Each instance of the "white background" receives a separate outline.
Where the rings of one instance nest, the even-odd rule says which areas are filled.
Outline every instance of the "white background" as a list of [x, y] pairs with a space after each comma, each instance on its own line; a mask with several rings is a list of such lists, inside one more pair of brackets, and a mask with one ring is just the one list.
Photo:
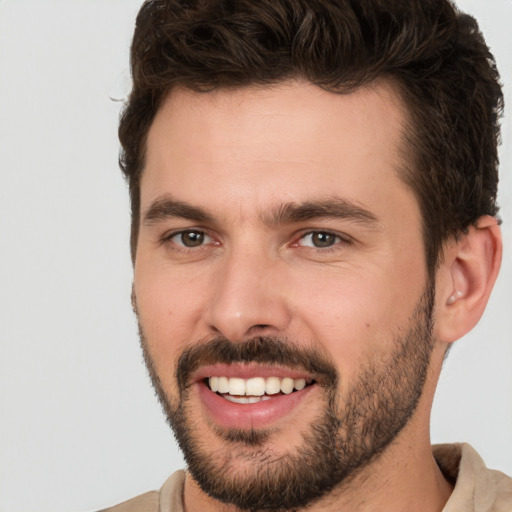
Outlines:
[[[139, 350], [135, 323], [130, 306], [131, 266], [129, 258], [129, 210], [127, 190], [117, 167], [117, 121], [121, 100], [129, 90], [128, 49], [139, 0], [0, 0], [0, 457], [0, 512], [83, 512], [98, 509], [159, 486], [183, 462], [150, 387]], [[512, 0], [459, 0], [460, 7], [476, 15], [497, 58], [505, 85], [508, 113], [503, 129], [501, 201], [506, 253], [502, 273], [485, 317], [473, 332], [457, 344], [446, 363], [433, 412], [433, 441], [470, 441], [480, 452], [488, 464], [512, 474], [512, 135], [512, 67]]]

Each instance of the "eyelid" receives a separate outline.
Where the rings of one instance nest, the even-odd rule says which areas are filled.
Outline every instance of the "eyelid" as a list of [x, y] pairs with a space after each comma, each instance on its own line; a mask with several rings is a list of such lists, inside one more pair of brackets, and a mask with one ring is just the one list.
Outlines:
[[[336, 232], [335, 230], [318, 228], [319, 229], [310, 229], [302, 231], [295, 239], [295, 241], [291, 244], [292, 246], [307, 247], [317, 250], [321, 251], [325, 251], [331, 249], [340, 244], [349, 245], [355, 241], [349, 236], [344, 233]], [[332, 245], [324, 248], [320, 247], [305, 246], [300, 244], [300, 241], [305, 239], [308, 236], [312, 235], [321, 233], [333, 236], [339, 240]]]
[[[296, 235], [290, 246], [310, 248], [325, 252], [327, 250], [333, 248], [338, 245], [349, 245], [355, 242], [348, 234], [338, 232], [334, 230], [318, 228], [316, 229], [309, 229], [303, 230]], [[190, 250], [198, 250], [213, 243], [213, 245], [220, 245], [220, 243], [207, 229], [199, 227], [188, 227], [186, 228], [180, 228], [173, 230], [167, 232], [160, 237], [159, 243], [163, 245], [170, 244], [179, 249]], [[333, 245], [326, 247], [311, 247], [303, 245], [300, 242], [308, 236], [319, 233], [330, 235], [338, 239]], [[195, 247], [188, 247], [182, 243], [178, 243], [172, 239], [187, 232], [203, 233], [205, 239], [204, 243]]]
[[[169, 231], [164, 234], [160, 239], [160, 244], [171, 244], [180, 249], [187, 250], [197, 250], [201, 248], [214, 242], [218, 243], [212, 235], [206, 229], [202, 228], [189, 227], [187, 228], [181, 228]], [[203, 233], [206, 241], [202, 244], [195, 247], [188, 247], [181, 243], [178, 243], [172, 239], [187, 232]]]

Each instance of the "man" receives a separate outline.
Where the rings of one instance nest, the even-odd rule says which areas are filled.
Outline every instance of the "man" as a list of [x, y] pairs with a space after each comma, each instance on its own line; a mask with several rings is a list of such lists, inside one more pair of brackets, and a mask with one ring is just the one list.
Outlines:
[[129, 181], [132, 209], [133, 306], [138, 318], [144, 356], [156, 390], [187, 461], [187, 471], [174, 474], [159, 491], [146, 494], [110, 510], [211, 511], [261, 510], [360, 511], [511, 511], [512, 479], [486, 468], [470, 445], [430, 446], [429, 414], [442, 363], [451, 344], [470, 330], [481, 318], [499, 269], [502, 245], [496, 206], [498, 121], [503, 102], [495, 64], [472, 18], [460, 13], [447, 1], [227, 0], [188, 2], [156, 0], [146, 2], [139, 13], [132, 48], [133, 89], [120, 123], [121, 166]]

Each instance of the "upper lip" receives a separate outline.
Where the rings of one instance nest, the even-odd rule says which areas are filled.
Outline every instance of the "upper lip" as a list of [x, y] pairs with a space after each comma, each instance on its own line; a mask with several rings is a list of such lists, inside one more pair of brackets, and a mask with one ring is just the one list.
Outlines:
[[313, 379], [314, 377], [303, 370], [258, 363], [239, 363], [225, 364], [219, 363], [214, 365], [202, 366], [192, 375], [191, 382], [199, 382], [209, 377], [215, 376], [220, 377], [236, 377], [244, 379], [248, 379], [256, 377], [274, 377], [283, 378], [287, 377], [295, 379]]

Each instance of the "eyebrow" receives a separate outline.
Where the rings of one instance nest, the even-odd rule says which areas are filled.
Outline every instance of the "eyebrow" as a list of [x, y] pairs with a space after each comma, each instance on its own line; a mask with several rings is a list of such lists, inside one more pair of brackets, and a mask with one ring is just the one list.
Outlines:
[[321, 218], [345, 219], [369, 225], [377, 224], [378, 219], [373, 213], [361, 206], [351, 201], [335, 197], [326, 200], [314, 201], [310, 201], [302, 203], [287, 203], [279, 206], [276, 210], [265, 215], [265, 223], [272, 225], [294, 223]]
[[159, 222], [172, 218], [181, 218], [194, 221], [200, 223], [211, 223], [216, 219], [202, 208], [193, 206], [187, 203], [179, 201], [167, 197], [154, 201], [144, 214], [143, 219], [143, 224], [149, 226]]
[[[291, 202], [280, 205], [261, 215], [264, 223], [271, 226], [295, 223], [321, 218], [344, 219], [372, 226], [378, 223], [378, 219], [373, 213], [361, 206], [351, 201], [335, 197], [324, 200], [309, 201], [301, 203]], [[173, 218], [181, 218], [200, 223], [211, 223], [218, 222], [218, 218], [204, 209], [185, 202], [175, 200], [167, 196], [153, 202], [143, 215], [143, 224], [149, 226]]]

